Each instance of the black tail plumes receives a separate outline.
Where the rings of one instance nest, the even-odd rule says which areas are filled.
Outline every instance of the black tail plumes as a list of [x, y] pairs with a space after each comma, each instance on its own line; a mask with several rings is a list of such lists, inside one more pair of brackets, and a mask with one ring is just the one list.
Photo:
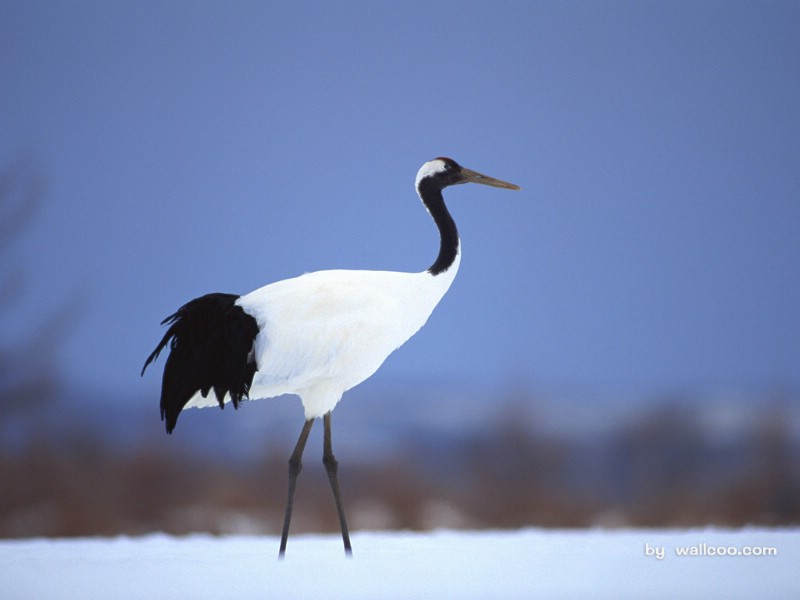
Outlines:
[[164, 370], [160, 406], [162, 420], [166, 420], [166, 431], [171, 434], [176, 424], [179, 413], [198, 391], [205, 397], [213, 390], [221, 408], [224, 408], [224, 398], [228, 393], [236, 409], [241, 400], [247, 397], [257, 367], [254, 354], [254, 346], [258, 328], [256, 320], [235, 303], [239, 296], [231, 294], [212, 293], [190, 301], [161, 323], [170, 325], [165, 335], [144, 363], [142, 374], [169, 342], [170, 351]]

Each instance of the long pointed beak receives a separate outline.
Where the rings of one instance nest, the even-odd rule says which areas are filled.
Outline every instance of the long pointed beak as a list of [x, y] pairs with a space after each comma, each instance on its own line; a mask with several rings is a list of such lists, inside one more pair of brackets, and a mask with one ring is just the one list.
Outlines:
[[472, 170], [462, 167], [461, 172], [464, 177], [463, 183], [469, 183], [467, 182], [482, 184], [505, 189], [517, 190], [521, 190], [521, 188], [514, 184], [491, 177], [482, 174]]

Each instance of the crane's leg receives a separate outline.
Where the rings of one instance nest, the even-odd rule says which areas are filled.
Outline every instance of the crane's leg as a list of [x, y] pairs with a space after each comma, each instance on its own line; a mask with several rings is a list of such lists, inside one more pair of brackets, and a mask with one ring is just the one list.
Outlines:
[[337, 472], [338, 472], [338, 463], [332, 451], [331, 434], [331, 414], [329, 412], [324, 415], [324, 441], [323, 462], [332, 488], [341, 529], [345, 552], [347, 556], [352, 556], [352, 552], [348, 529], [344, 513], [343, 505], [340, 496]]
[[302, 469], [302, 455], [311, 429], [313, 424], [313, 418], [306, 421], [301, 432], [294, 450], [289, 460], [289, 474], [288, 495], [279, 553], [279, 558], [283, 558], [285, 554], [291, 518], [297, 478]]

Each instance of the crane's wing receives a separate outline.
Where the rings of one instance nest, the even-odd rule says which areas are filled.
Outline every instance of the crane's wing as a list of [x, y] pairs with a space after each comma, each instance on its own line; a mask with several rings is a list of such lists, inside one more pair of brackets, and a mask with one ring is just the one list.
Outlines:
[[254, 353], [254, 345], [258, 330], [256, 320], [235, 303], [239, 296], [232, 294], [212, 293], [192, 300], [161, 322], [170, 326], [163, 338], [145, 362], [141, 374], [169, 343], [171, 349], [164, 368], [160, 405], [162, 420], [166, 421], [167, 432], [171, 433], [175, 426], [179, 413], [198, 391], [205, 397], [213, 390], [221, 409], [228, 394], [235, 407], [247, 395], [257, 368]]

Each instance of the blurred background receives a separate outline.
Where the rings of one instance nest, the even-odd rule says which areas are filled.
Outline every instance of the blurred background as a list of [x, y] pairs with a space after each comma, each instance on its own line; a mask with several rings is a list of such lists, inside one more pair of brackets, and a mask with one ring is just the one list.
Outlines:
[[[421, 163], [440, 155], [524, 187], [514, 195], [472, 185], [445, 194], [461, 232], [464, 257], [457, 281], [422, 331], [391, 357], [373, 378], [347, 393], [333, 415], [334, 443], [352, 529], [800, 524], [800, 6], [795, 2], [199, 2], [3, 1], [0, 14], [0, 537], [61, 536], [151, 532], [276, 533], [282, 519], [288, 457], [303, 422], [301, 404], [293, 396], [183, 414], [174, 435], [166, 436], [157, 410], [162, 360], [140, 378], [142, 363], [164, 332], [158, 323], [188, 299], [213, 291], [244, 293], [272, 281], [328, 267], [424, 271], [439, 250], [436, 230], [414, 194], [413, 179]], [[293, 531], [334, 531], [338, 525], [321, 461], [320, 425], [312, 434], [299, 487]]]

